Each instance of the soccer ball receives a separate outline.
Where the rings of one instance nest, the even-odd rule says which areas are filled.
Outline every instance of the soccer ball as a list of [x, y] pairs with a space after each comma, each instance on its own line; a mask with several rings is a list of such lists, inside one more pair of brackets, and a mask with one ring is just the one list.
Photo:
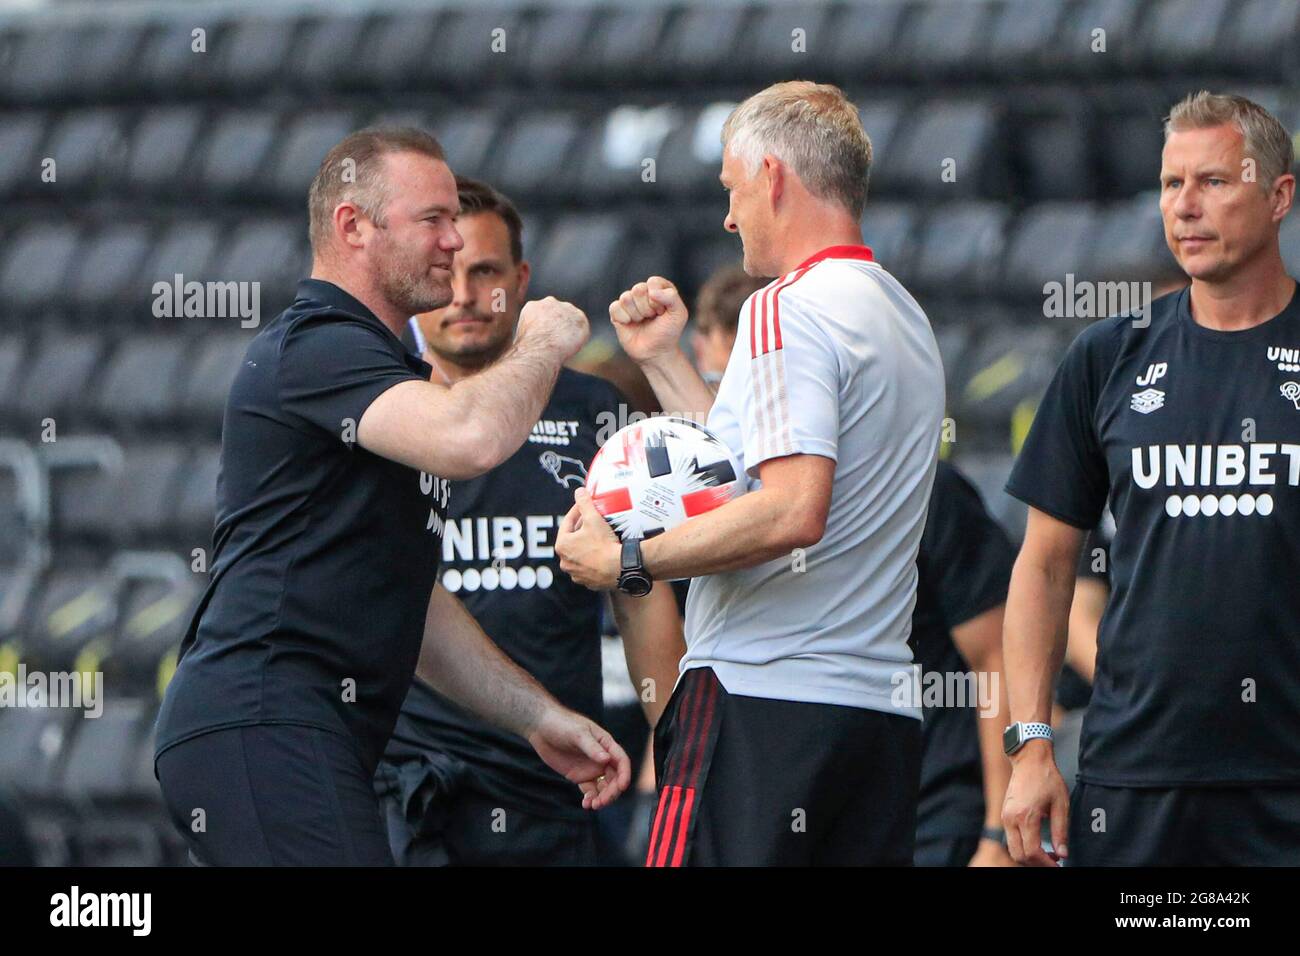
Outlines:
[[597, 510], [604, 516], [619, 537], [648, 538], [667, 531], [690, 518], [718, 507], [746, 491], [746, 479], [730, 449], [705, 427], [680, 417], [656, 416], [624, 427], [606, 441], [588, 468], [586, 487]]

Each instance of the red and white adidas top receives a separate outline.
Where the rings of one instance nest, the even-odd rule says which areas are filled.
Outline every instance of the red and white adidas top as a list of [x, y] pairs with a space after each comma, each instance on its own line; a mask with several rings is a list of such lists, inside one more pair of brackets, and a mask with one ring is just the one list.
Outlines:
[[915, 599], [917, 555], [933, 478], [944, 407], [944, 377], [938, 349], [927, 318], [910, 294], [875, 261], [866, 246], [831, 246], [751, 296], [742, 308], [737, 338], [707, 424], [733, 451], [753, 480], [764, 460], [795, 454], [821, 455], [837, 462], [824, 539], [804, 552], [750, 568], [695, 579], [686, 608], [687, 652], [681, 667], [712, 666], [729, 693], [864, 707], [921, 717], [912, 695], [913, 665], [907, 642]]

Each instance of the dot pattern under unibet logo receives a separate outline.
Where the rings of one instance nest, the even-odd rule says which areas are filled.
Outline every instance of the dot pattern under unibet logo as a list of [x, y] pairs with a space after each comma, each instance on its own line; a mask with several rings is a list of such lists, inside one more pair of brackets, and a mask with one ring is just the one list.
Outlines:
[[1269, 515], [1273, 512], [1274, 502], [1272, 496], [1266, 493], [1257, 496], [1247, 493], [1241, 495], [1227, 494], [1217, 495], [1213, 494], [1197, 495], [1170, 495], [1166, 500], [1166, 512], [1170, 517], [1220, 516], [1227, 517], [1234, 516]]
[[550, 567], [542, 565], [535, 568], [531, 566], [476, 569], [470, 568], [464, 570], [448, 569], [443, 572], [442, 583], [446, 590], [453, 593], [462, 591], [471, 592], [479, 590], [491, 591], [499, 588], [503, 590], [549, 588], [554, 580], [554, 572]]

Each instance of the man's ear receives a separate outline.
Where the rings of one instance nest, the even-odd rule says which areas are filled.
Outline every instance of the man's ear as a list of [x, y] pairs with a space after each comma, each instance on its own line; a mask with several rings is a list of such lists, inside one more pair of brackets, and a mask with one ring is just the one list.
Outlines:
[[1288, 173], [1281, 176], [1275, 181], [1274, 192], [1274, 206], [1273, 217], [1275, 221], [1281, 221], [1289, 212], [1293, 204], [1296, 182], [1296, 177], [1292, 174]]
[[762, 169], [766, 182], [769, 199], [773, 211], [777, 210], [786, 188], [786, 169], [781, 160], [770, 154], [763, 156]]
[[526, 296], [531, 276], [531, 268], [530, 263], [526, 260], [522, 260], [516, 268], [518, 277], [517, 296], [519, 300], [523, 300]]
[[335, 207], [332, 219], [334, 233], [337, 239], [346, 247], [359, 248], [364, 244], [364, 236], [362, 232], [362, 217], [356, 206], [350, 202], [341, 202]]

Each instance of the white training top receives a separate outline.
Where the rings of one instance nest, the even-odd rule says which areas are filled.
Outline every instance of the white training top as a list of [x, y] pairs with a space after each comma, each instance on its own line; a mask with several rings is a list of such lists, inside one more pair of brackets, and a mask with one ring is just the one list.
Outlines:
[[712, 666], [729, 694], [864, 707], [920, 718], [909, 639], [917, 579], [916, 560], [934, 475], [945, 400], [943, 368], [929, 320], [909, 293], [859, 245], [827, 248], [751, 296], [742, 309], [737, 338], [706, 425], [734, 451], [757, 489], [758, 465], [769, 459], [796, 454], [820, 455], [836, 461], [830, 508], [824, 538], [801, 555], [788, 555], [751, 568], [700, 577], [692, 582], [686, 607], [686, 653], [680, 668]]

